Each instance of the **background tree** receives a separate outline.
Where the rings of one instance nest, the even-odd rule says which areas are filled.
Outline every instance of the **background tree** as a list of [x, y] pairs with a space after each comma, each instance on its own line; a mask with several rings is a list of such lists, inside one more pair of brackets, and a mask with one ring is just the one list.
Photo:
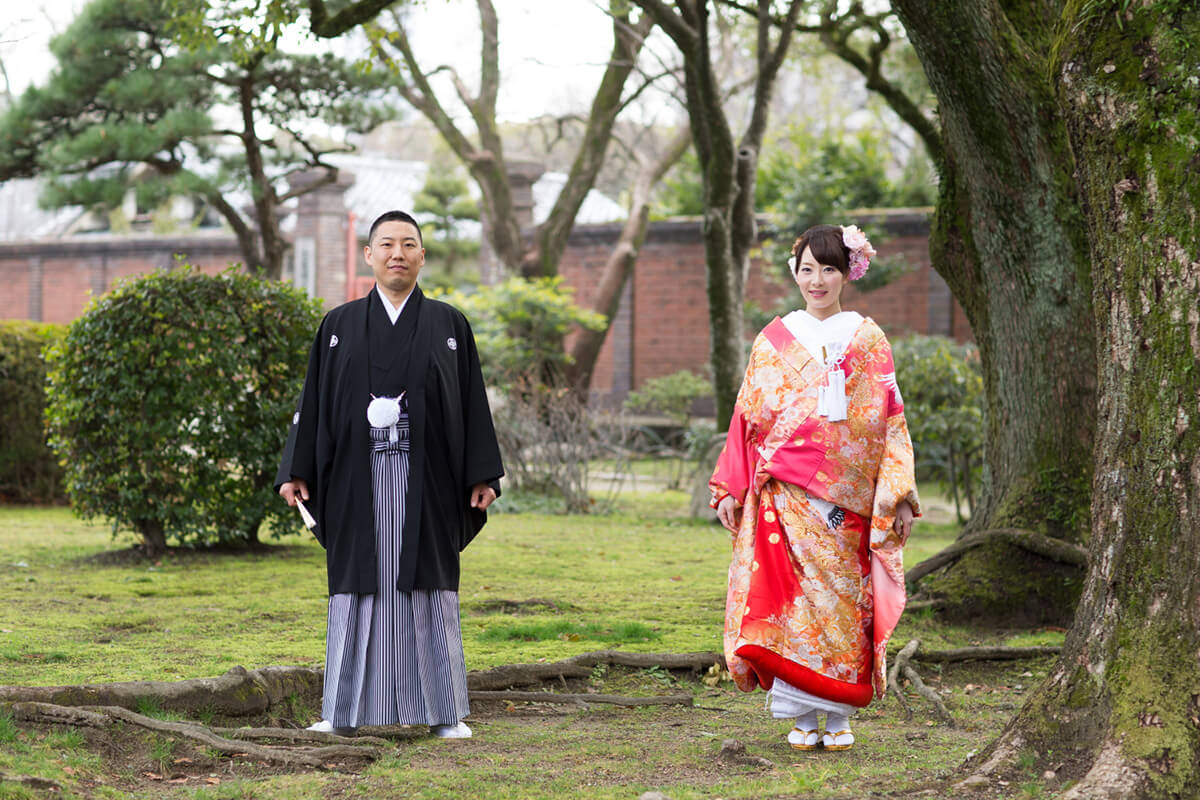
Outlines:
[[459, 173], [457, 164], [444, 153], [429, 165], [426, 180], [422, 188], [414, 197], [413, 211], [423, 219], [423, 235], [433, 282], [448, 288], [454, 286], [463, 277], [478, 280], [477, 271], [469, 277], [455, 274], [460, 262], [478, 254], [480, 248], [477, 240], [462, 238], [461, 223], [465, 221], [479, 222], [480, 216], [477, 202], [471, 197], [466, 179]]
[[[279, 227], [283, 206], [297, 196], [336, 179], [337, 170], [322, 159], [330, 151], [347, 149], [311, 132], [313, 122], [365, 131], [389, 114], [385, 75], [365, 76], [335, 57], [287, 55], [275, 49], [275, 38], [252, 52], [239, 52], [222, 42], [181, 49], [172, 38], [175, 22], [168, 0], [94, 0], [51, 46], [59, 64], [45, 86], [28, 89], [0, 119], [0, 180], [38, 175], [48, 180], [44, 202], [109, 210], [120, 206], [128, 192], [135, 191], [141, 208], [151, 208], [178, 194], [199, 197], [233, 229], [247, 267], [276, 279], [281, 275], [287, 244]], [[320, 170], [321, 178], [288, 189], [287, 176], [309, 169]]]
[[[498, 19], [492, 0], [477, 0], [481, 26], [480, 77], [477, 93], [472, 91], [452, 67], [443, 65], [431, 71], [418, 64], [401, 12], [392, 9], [386, 16], [386, 25], [368, 26], [379, 58], [396, 74], [403, 97], [432, 122], [480, 187], [489, 240], [496, 256], [511, 274], [553, 277], [582, 203], [598, 178], [620, 114], [646, 87], [652, 79], [643, 79], [633, 90], [625, 90], [630, 77], [637, 72], [638, 55], [654, 22], [645, 13], [635, 19], [630, 3], [614, 0], [609, 5], [613, 36], [612, 53], [582, 124], [584, 129], [566, 180], [546, 219], [537, 225], [528, 241], [523, 236], [510, 191], [509, 168], [496, 115], [496, 103], [500, 86]], [[687, 139], [678, 137], [665, 146], [642, 153], [632, 189], [629, 218], [599, 278], [589, 306], [611, 321], [645, 235], [650, 198], [648, 189], [686, 148]], [[576, 328], [566, 342], [572, 368], [562, 377], [580, 392], [586, 388], [608, 326], [599, 331], [585, 327]], [[447, 72], [460, 102], [467, 108], [474, 130], [462, 128], [447, 107], [448, 98], [439, 97], [430, 80], [432, 72]]]
[[[1047, 68], [1058, 11], [1053, 5], [1011, 9], [997, 3], [984, 4], [986, 14], [959, 4], [939, 5], [933, 14], [926, 3], [895, 0], [890, 8], [869, 12], [859, 2], [845, 6], [822, 0], [799, 30], [817, 35], [834, 54], [856, 69], [923, 143], [939, 172], [939, 198], [931, 232], [930, 258], [966, 313], [980, 350], [987, 424], [982, 491], [963, 535], [1010, 526], [1078, 544], [1086, 539], [1091, 468], [1090, 451], [1095, 429], [1095, 383], [1089, 259], [1080, 198], [1075, 186], [1063, 119], [1051, 100]], [[1053, 563], [1010, 544], [994, 543], [971, 550], [947, 570], [924, 580], [922, 588], [940, 597], [946, 612], [1004, 619], [1037, 595], [1049, 621], [1069, 614], [1060, 592], [1064, 581], [1078, 580], [1074, 567]], [[929, 82], [914, 81], [907, 66], [910, 42]], [[761, 19], [766, 10], [751, 4], [720, 0]], [[930, 88], [937, 100], [936, 117], [924, 97]], [[777, 13], [775, 25], [788, 24]]]
[[1080, 762], [1079, 779], [1063, 798], [1174, 798], [1200, 795], [1200, 617], [1200, 369], [1200, 162], [1197, 158], [1200, 98], [1200, 18], [1191, 4], [1179, 2], [1121, 3], [1062, 4], [1052, 21], [1054, 49], [1044, 72], [1054, 90], [1046, 99], [1061, 111], [1083, 203], [1092, 271], [1099, 391], [1099, 408], [1092, 498], [1089, 573], [1061, 661], [980, 762], [995, 770], [1011, 763], [1019, 751], [1044, 753], [1053, 748], [1055, 759]]
[[782, 25], [772, 41], [771, 1], [760, 0], [755, 42], [756, 69], [746, 126], [736, 144], [725, 106], [727, 88], [714, 67], [712, 40], [716, 20], [706, 0], [681, 0], [672, 7], [660, 0], [635, 0], [672, 41], [683, 58], [687, 108], [693, 142], [703, 176], [704, 220], [703, 226], [710, 325], [710, 348], [718, 428], [724, 428], [729, 422], [742, 376], [744, 355], [743, 297], [750, 250], [757, 244], [757, 224], [754, 203], [758, 158], [766, 128], [775, 80], [782, 65], [804, 2], [796, 0], [787, 3]]

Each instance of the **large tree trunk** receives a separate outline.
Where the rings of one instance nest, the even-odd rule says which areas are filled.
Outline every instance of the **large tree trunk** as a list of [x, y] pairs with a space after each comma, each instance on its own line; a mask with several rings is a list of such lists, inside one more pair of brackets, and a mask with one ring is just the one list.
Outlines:
[[1059, 59], [1053, 67], [1082, 185], [1093, 258], [1100, 399], [1093, 493], [1090, 571], [1062, 660], [994, 747], [992, 762], [1024, 747], [1080, 763], [1080, 779], [1065, 798], [1179, 798], [1200, 796], [1200, 385], [1200, 158], [1197, 154], [1200, 58], [1200, 19], [1186, 3], [1130, 4], [1128, 13], [1118, 13], [1115, 3], [1068, 14], [1060, 26]]
[[[775, 81], [792, 40], [798, 18], [805, 5], [804, 0], [791, 0], [779, 21], [772, 18], [770, 0], [758, 0], [755, 56], [757, 64], [749, 121], [737, 145], [724, 106], [726, 98], [725, 76], [712, 63], [710, 37], [710, 10], [707, 0], [680, 0], [672, 7], [661, 0], [637, 0], [638, 4], [675, 43], [683, 57], [687, 107], [694, 144], [703, 175], [704, 209], [703, 233], [710, 328], [710, 361], [712, 365], [717, 427], [723, 430], [730, 421], [744, 369], [745, 341], [743, 299], [749, 252], [757, 238], [754, 200], [757, 159], [765, 131]], [[773, 43], [770, 32], [777, 26], [779, 34]]]
[[[1090, 262], [1083, 214], [1063, 119], [1056, 111], [1045, 58], [1051, 52], [1054, 18], [1039, 4], [1011, 8], [995, 0], [947, 0], [933, 4], [918, 0], [895, 0], [894, 5], [923, 64], [938, 101], [944, 141], [940, 196], [931, 238], [931, 257], [967, 314], [979, 346], [984, 375], [988, 423], [983, 490], [967, 531], [1003, 527], [1029, 529], [1073, 543], [1086, 543], [1092, 444], [1095, 427], [1095, 385]], [[981, 548], [923, 586], [947, 601], [948, 609], [975, 617], [1053, 621], [1069, 620], [1081, 583], [1080, 570], [1042, 561], [1005, 544]]]

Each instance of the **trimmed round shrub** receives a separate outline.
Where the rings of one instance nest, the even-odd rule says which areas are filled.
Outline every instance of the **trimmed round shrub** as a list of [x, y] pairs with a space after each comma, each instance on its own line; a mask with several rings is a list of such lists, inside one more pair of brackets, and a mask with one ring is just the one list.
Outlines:
[[64, 340], [48, 352], [50, 374], [48, 419], [51, 443], [64, 467], [66, 491], [76, 512], [84, 517], [104, 516], [112, 520], [114, 535], [123, 529], [138, 533], [149, 552], [160, 552], [168, 543], [192, 546], [257, 542], [260, 528], [265, 522], [273, 535], [298, 530], [291, 510], [273, 492], [272, 485], [304, 374], [309, 346], [321, 314], [318, 304], [290, 285], [258, 279], [231, 269], [215, 277], [184, 267], [137, 278], [92, 301], [69, 329]]
[[66, 331], [65, 326], [14, 320], [0, 321], [0, 461], [0, 502], [31, 503], [55, 503], [64, 501], [61, 471], [53, 453], [47, 444], [44, 419], [46, 404], [46, 366], [43, 354], [44, 348], [62, 339]]

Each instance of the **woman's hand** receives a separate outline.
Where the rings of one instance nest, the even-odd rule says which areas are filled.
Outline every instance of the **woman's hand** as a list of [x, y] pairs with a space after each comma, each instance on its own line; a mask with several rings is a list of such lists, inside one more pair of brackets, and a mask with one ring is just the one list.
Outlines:
[[914, 513], [911, 505], [906, 500], [900, 502], [897, 506], [896, 515], [893, 527], [896, 532], [901, 538], [901, 544], [905, 543], [911, 531], [914, 518]]
[[717, 516], [723, 526], [732, 533], [736, 533], [739, 527], [737, 518], [740, 513], [741, 504], [737, 502], [732, 495], [728, 495], [720, 501], [717, 508]]

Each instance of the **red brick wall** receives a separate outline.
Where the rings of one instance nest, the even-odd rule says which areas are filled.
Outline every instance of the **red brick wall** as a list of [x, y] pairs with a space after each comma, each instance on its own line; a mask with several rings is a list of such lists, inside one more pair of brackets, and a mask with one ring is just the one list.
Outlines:
[[91, 236], [84, 235], [61, 240], [28, 242], [0, 245], [0, 318], [28, 319], [66, 324], [78, 317], [91, 296], [106, 293], [120, 280], [177, 265], [176, 254], [183, 254], [187, 261], [206, 273], [215, 274], [242, 260], [236, 242], [230, 237], [132, 237], [103, 235]]
[[[627, 389], [636, 389], [647, 380], [685, 369], [707, 375], [709, 359], [709, 328], [703, 245], [698, 221], [677, 220], [653, 223], [640, 253], [623, 313], [631, 314], [632, 330], [616, 323], [600, 354], [592, 384], [594, 400], [611, 404], [619, 403]], [[860, 293], [851, 286], [843, 297], [843, 307], [871, 317], [892, 337], [908, 333], [949, 333], [962, 342], [972, 338], [962, 310], [955, 304], [944, 282], [929, 266], [926, 217], [911, 214], [878, 221], [893, 234], [879, 244], [880, 258], [903, 256], [913, 270], [874, 292]], [[566, 283], [575, 288], [579, 304], [589, 305], [594, 285], [620, 230], [616, 225], [578, 226], [559, 266]], [[747, 298], [766, 310], [774, 308], [788, 291], [786, 267], [753, 262], [746, 290]], [[617, 364], [628, 364], [624, 377]]]
[[[707, 375], [709, 355], [709, 331], [703, 247], [698, 220], [676, 220], [653, 223], [621, 306], [600, 354], [593, 378], [593, 398], [613, 406], [647, 380], [685, 369]], [[189, 262], [212, 274], [241, 259], [234, 240], [229, 236], [143, 237], [96, 235], [50, 241], [0, 244], [0, 318], [26, 318], [65, 323], [77, 317], [91, 293], [107, 292], [119, 278], [175, 265], [175, 252], [186, 253]], [[878, 244], [881, 258], [902, 254], [914, 269], [881, 289], [860, 295], [851, 285], [843, 299], [844, 307], [874, 318], [891, 337], [911, 332], [951, 334], [961, 342], [972, 338], [968, 325], [945, 285], [929, 265], [927, 249], [928, 222], [924, 214], [891, 215], [874, 223], [885, 226], [892, 235]], [[338, 305], [345, 297], [346, 218], [334, 191], [310, 194], [297, 230], [318, 239], [318, 286], [334, 294], [325, 294], [326, 306]], [[591, 305], [595, 284], [620, 230], [618, 225], [577, 226], [559, 269], [581, 305]], [[762, 308], [772, 309], [787, 291], [785, 266], [752, 263], [746, 296]]]

